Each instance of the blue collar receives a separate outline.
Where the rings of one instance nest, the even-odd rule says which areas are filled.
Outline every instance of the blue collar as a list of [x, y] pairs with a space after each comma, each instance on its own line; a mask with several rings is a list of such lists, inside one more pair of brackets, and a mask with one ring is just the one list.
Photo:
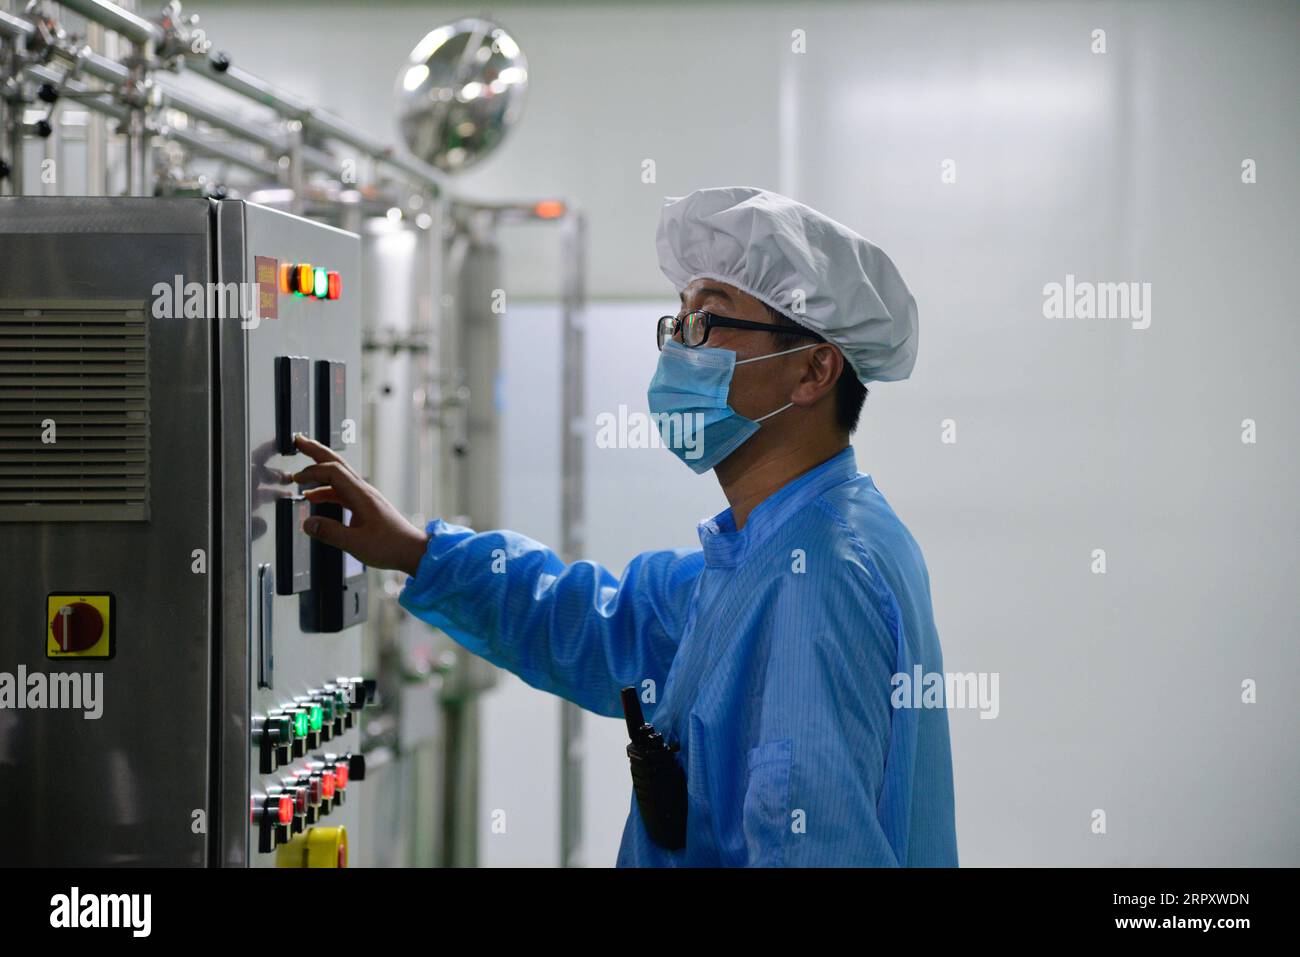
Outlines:
[[744, 528], [736, 531], [732, 511], [729, 507], [712, 518], [699, 523], [698, 531], [707, 567], [730, 567], [742, 563], [751, 551], [763, 543], [792, 516], [826, 491], [856, 477], [858, 473], [854, 451], [851, 445], [831, 458], [794, 479], [764, 500], [752, 510]]

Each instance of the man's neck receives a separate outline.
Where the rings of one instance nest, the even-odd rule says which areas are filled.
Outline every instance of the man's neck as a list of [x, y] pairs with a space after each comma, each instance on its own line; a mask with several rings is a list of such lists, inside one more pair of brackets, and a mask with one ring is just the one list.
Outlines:
[[757, 448], [749, 455], [739, 459], [739, 453], [749, 451], [743, 447], [715, 468], [715, 473], [730, 505], [735, 529], [742, 530], [752, 511], [762, 502], [790, 482], [838, 454], [849, 444], [845, 435], [834, 435], [821, 439], [813, 438], [799, 444], [763, 450]]

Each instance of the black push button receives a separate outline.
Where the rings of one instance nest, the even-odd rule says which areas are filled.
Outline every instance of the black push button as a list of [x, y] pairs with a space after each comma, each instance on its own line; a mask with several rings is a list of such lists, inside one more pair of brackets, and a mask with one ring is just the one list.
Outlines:
[[344, 449], [343, 422], [346, 416], [346, 363], [318, 359], [316, 366], [316, 440], [333, 449]]
[[310, 501], [301, 497], [285, 497], [277, 500], [276, 559], [275, 581], [278, 594], [289, 595], [308, 591], [311, 586], [311, 538], [302, 529], [303, 522], [310, 516]]
[[277, 445], [277, 451], [283, 454], [293, 454], [296, 450], [294, 444], [294, 436], [299, 433], [310, 434], [310, 402], [309, 359], [305, 357], [280, 356], [275, 358]]

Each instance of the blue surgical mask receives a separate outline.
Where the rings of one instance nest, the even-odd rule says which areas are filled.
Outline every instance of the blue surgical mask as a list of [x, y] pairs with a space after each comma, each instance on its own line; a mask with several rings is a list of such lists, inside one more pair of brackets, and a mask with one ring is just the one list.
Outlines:
[[733, 350], [701, 346], [690, 348], [668, 339], [660, 352], [658, 366], [648, 390], [649, 409], [668, 448], [697, 474], [710, 470], [725, 459], [757, 431], [761, 422], [791, 407], [791, 402], [755, 420], [739, 415], [727, 403], [735, 366], [813, 348], [817, 343], [738, 361]]

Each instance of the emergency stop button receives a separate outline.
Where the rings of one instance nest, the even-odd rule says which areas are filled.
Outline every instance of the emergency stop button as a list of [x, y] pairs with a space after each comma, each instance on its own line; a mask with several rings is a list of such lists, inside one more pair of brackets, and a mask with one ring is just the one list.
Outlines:
[[112, 658], [114, 650], [114, 596], [107, 593], [89, 594], [53, 593], [47, 596], [46, 635], [47, 640], [46, 649], [47, 658], [62, 658], [73, 657], [103, 659]]

